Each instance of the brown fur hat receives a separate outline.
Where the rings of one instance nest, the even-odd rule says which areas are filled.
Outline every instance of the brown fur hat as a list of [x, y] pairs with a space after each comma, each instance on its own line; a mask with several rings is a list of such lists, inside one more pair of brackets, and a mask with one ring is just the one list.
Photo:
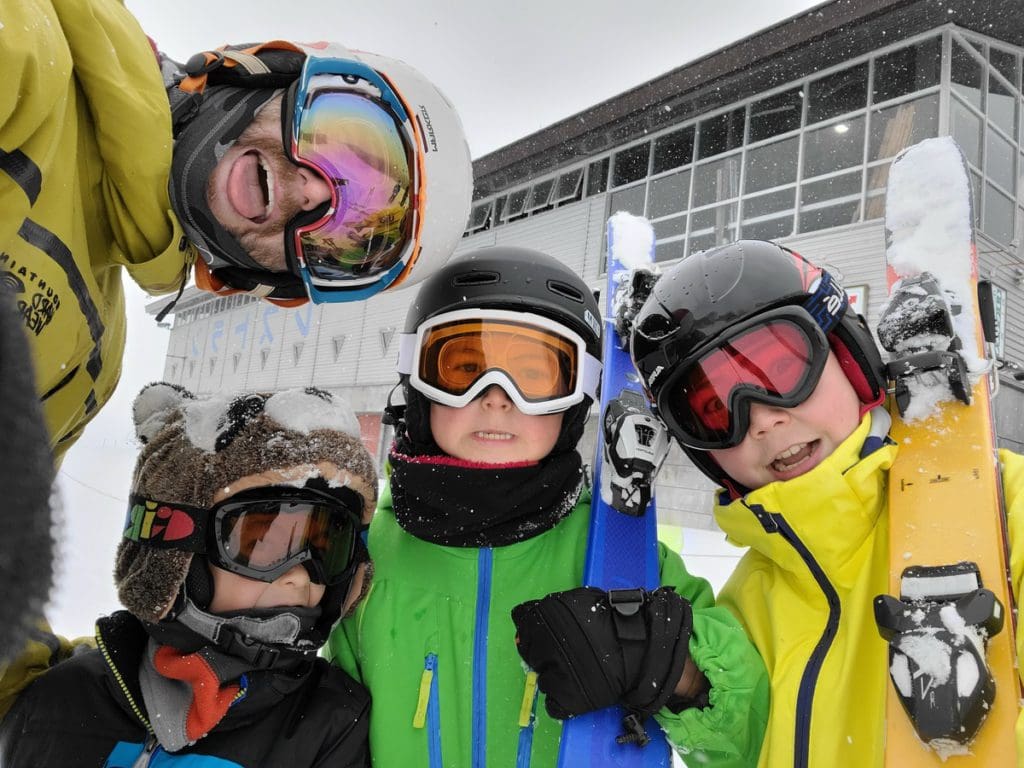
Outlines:
[[[210, 507], [217, 491], [248, 475], [329, 461], [342, 470], [342, 481], [364, 498], [364, 521], [368, 521], [375, 506], [377, 482], [373, 461], [360, 439], [358, 420], [345, 400], [326, 391], [308, 388], [270, 394], [245, 394], [198, 399], [184, 388], [166, 383], [155, 383], [143, 388], [132, 406], [137, 435], [143, 446], [133, 474], [132, 493], [160, 501]], [[124, 539], [117, 550], [114, 574], [121, 604], [143, 621], [158, 622], [174, 604], [188, 572], [192, 557], [191, 552], [152, 548]]]

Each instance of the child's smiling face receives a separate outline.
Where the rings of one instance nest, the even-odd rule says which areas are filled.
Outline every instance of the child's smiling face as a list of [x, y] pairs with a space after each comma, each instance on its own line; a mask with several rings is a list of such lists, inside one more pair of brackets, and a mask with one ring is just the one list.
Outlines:
[[749, 428], [743, 442], [732, 448], [708, 452], [728, 475], [747, 488], [756, 489], [775, 481], [788, 480], [808, 472], [830, 455], [860, 425], [861, 403], [833, 352], [829, 352], [829, 357], [816, 387], [810, 397], [798, 406], [786, 408], [754, 402], [750, 405]]
[[539, 461], [550, 453], [560, 434], [562, 414], [524, 415], [512, 402], [501, 387], [493, 384], [480, 396], [462, 408], [447, 407], [433, 402], [430, 406], [430, 426], [435, 441], [446, 454], [462, 460], [488, 464], [498, 464]]

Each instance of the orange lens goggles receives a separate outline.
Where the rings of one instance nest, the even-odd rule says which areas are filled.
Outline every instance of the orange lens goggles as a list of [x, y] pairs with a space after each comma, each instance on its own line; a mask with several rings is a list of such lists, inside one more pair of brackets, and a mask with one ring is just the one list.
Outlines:
[[418, 375], [422, 381], [447, 393], [457, 396], [466, 393], [487, 371], [501, 371], [509, 378], [526, 400], [547, 400], [564, 397], [574, 392], [579, 369], [578, 350], [575, 344], [549, 330], [509, 321], [483, 320], [466, 320], [436, 326], [428, 331], [422, 341]]

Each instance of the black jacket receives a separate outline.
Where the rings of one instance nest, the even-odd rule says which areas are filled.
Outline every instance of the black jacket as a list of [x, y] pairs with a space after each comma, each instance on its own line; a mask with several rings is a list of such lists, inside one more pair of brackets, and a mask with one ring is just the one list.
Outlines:
[[[0, 725], [0, 765], [4, 768], [31, 768], [66, 766], [105, 768], [132, 768], [137, 765], [172, 768], [179, 764], [225, 768], [328, 766], [339, 768], [369, 765], [367, 740], [369, 708], [369, 693], [344, 672], [319, 658], [305, 673], [259, 672], [248, 675], [245, 697], [235, 702], [217, 726], [205, 737], [174, 755], [156, 745], [138, 684], [138, 669], [149, 638], [140, 622], [124, 610], [97, 622], [99, 649], [86, 651], [54, 667], [27, 688]], [[149, 761], [139, 758], [149, 749]]]

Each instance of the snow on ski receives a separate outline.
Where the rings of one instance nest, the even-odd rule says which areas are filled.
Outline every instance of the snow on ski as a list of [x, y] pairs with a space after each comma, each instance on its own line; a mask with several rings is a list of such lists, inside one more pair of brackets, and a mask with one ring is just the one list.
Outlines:
[[890, 551], [889, 595], [878, 596], [874, 606], [880, 631], [890, 644], [887, 713], [886, 766], [936, 766], [953, 756], [958, 767], [1013, 764], [1020, 691], [1014, 659], [1012, 596], [1008, 585], [1004, 519], [989, 387], [996, 375], [986, 358], [978, 304], [978, 271], [969, 180], [963, 156], [951, 138], [925, 140], [905, 150], [893, 162], [888, 180], [886, 220], [890, 299], [879, 323], [878, 336], [890, 355], [888, 370], [895, 387], [892, 436], [900, 448], [889, 477]]
[[[653, 260], [654, 233], [647, 219], [619, 212], [609, 219], [601, 398], [601, 424], [594, 470], [594, 493], [583, 584], [609, 590], [653, 589], [659, 585], [655, 504], [653, 498], [653, 477], [668, 452], [668, 437], [663, 427], [651, 414], [627, 350], [629, 322], [637, 307], [638, 292], [649, 288], [650, 267]], [[573, 718], [564, 723], [558, 761], [559, 768], [659, 768], [671, 765], [670, 749], [663, 733], [652, 717], [641, 724], [617, 706]]]

